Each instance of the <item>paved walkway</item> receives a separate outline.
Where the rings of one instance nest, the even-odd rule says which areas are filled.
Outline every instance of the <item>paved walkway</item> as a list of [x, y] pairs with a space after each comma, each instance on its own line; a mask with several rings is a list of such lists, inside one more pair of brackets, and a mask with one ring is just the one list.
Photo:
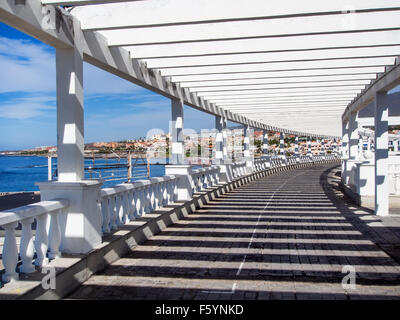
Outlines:
[[[396, 248], [400, 242], [390, 221], [386, 220], [386, 227], [376, 216], [350, 205], [336, 189], [338, 180], [335, 171], [326, 170], [332, 166], [321, 166], [285, 172], [264, 178], [235, 190], [213, 201], [185, 219], [168, 228], [145, 243], [139, 246], [126, 257], [117, 261], [101, 273], [96, 274], [71, 295], [69, 299], [363, 299], [400, 299], [400, 265], [383, 250], [396, 254]], [[355, 270], [355, 289], [343, 288], [341, 279], [349, 273], [342, 273], [343, 265]]]

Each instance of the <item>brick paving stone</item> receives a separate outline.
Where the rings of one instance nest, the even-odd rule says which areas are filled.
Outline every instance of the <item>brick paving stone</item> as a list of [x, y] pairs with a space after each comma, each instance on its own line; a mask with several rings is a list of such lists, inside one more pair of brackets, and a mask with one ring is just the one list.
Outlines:
[[[169, 227], [143, 244], [138, 246], [125, 257], [113, 263], [105, 270], [94, 275], [68, 297], [72, 299], [147, 299], [228, 300], [257, 299], [261, 300], [288, 299], [312, 300], [319, 299], [339, 300], [358, 299], [400, 299], [400, 256], [392, 255], [400, 245], [399, 222], [389, 218], [381, 219], [351, 204], [337, 189], [338, 179], [326, 174], [332, 165], [319, 165], [312, 167], [283, 172], [254, 181], [214, 199], [193, 214]], [[343, 277], [342, 268], [347, 265], [353, 266], [356, 271], [356, 290], [344, 289], [341, 284]]]

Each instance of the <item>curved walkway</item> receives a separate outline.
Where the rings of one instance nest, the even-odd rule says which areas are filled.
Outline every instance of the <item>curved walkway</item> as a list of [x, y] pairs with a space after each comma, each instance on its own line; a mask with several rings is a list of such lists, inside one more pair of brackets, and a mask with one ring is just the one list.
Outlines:
[[[102, 272], [93, 276], [71, 295], [68, 299], [357, 299], [361, 298], [400, 299], [400, 267], [397, 261], [387, 254], [385, 248], [393, 248], [400, 243], [393, 230], [384, 226], [376, 216], [348, 204], [336, 189], [337, 177], [331, 169], [332, 165], [320, 165], [315, 167], [287, 171], [263, 178], [232, 191], [209, 203], [185, 219], [164, 230], [150, 240], [139, 246], [126, 257], [115, 262]], [[355, 288], [349, 287], [351, 271], [355, 271]], [[343, 287], [342, 280], [348, 285]]]

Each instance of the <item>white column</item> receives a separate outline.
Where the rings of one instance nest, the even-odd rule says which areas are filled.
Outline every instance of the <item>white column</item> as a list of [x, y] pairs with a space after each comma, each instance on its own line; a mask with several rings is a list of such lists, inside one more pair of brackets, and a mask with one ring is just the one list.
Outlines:
[[375, 213], [380, 216], [385, 216], [389, 214], [389, 195], [388, 172], [388, 119], [389, 121], [388, 112], [387, 94], [384, 92], [377, 92], [375, 99]]
[[216, 150], [214, 162], [216, 164], [223, 164], [224, 162], [225, 157], [224, 150], [226, 154], [226, 137], [224, 139], [224, 134], [226, 136], [226, 132], [224, 132], [226, 128], [226, 121], [223, 117], [219, 116], [215, 116], [215, 127], [217, 131], [216, 135], [216, 139], [215, 146]]
[[269, 149], [268, 134], [268, 130], [263, 130], [263, 157], [267, 157], [269, 154]]
[[363, 159], [363, 150], [364, 138], [363, 136], [359, 134], [358, 152], [358, 159]]
[[307, 139], [307, 155], [310, 157], [312, 157], [312, 139], [313, 138], [309, 137]]
[[297, 136], [295, 136], [295, 147], [294, 154], [297, 160], [297, 158], [298, 158], [300, 154], [299, 153], [299, 137]]
[[269, 168], [270, 166], [270, 160], [269, 149], [268, 130], [263, 130], [263, 143], [262, 152], [263, 164], [262, 164], [264, 169]]
[[177, 200], [181, 201], [186, 201], [192, 199], [192, 180], [191, 176], [192, 172], [190, 165], [184, 164], [184, 142], [183, 127], [184, 129], [183, 101], [176, 99], [172, 99], [171, 107], [172, 113], [172, 119], [170, 125], [171, 136], [172, 140], [171, 165], [165, 166], [166, 175], [175, 175], [180, 176], [177, 185]]
[[342, 166], [342, 170], [341, 179], [343, 184], [347, 184], [348, 182], [348, 175], [349, 177], [348, 168], [348, 164], [347, 162], [349, 158], [349, 121], [345, 122], [342, 122], [342, 142], [341, 146]]
[[399, 152], [400, 148], [400, 140], [398, 139], [394, 141], [394, 152]]
[[331, 153], [335, 155], [339, 154], [338, 153], [338, 144], [336, 139], [337, 138], [333, 139], [333, 142], [331, 139]]
[[230, 157], [228, 157], [228, 136], [232, 135], [231, 134], [230, 130], [226, 128], [226, 119], [224, 119], [224, 124], [222, 132], [222, 140], [223, 138], [222, 144], [223, 162], [226, 163], [231, 164], [232, 162], [232, 158]]
[[184, 106], [182, 101], [178, 99], [172, 99], [171, 104], [172, 118], [170, 126], [172, 142], [171, 164], [184, 164], [184, 134], [183, 136], [184, 121], [183, 108]]
[[325, 143], [324, 139], [321, 139], [321, 152], [320, 152], [322, 156], [325, 156], [326, 154], [325, 147]]
[[[321, 140], [319, 138], [317, 139], [316, 140], [317, 146], [319, 146], [320, 148], [321, 144]], [[321, 153], [321, 150], [319, 149], [318, 155], [322, 154]]]
[[215, 163], [220, 165], [220, 181], [226, 183], [231, 181], [233, 177], [232, 172], [232, 163], [231, 159], [228, 159], [228, 148], [227, 144], [228, 130], [226, 127], [226, 118], [220, 116], [216, 116], [216, 120], [215, 125], [217, 131], [216, 142], [216, 156]]
[[349, 153], [349, 144], [348, 146], [349, 140], [349, 122], [345, 122], [347, 123], [342, 123], [342, 138], [341, 151], [342, 159], [348, 159]]
[[128, 166], [127, 171], [128, 171], [127, 173], [128, 183], [131, 183], [132, 181], [132, 156], [130, 150], [128, 153], [127, 163], [128, 161]]
[[57, 94], [57, 153], [58, 157], [57, 161], [58, 181], [65, 182], [81, 181], [84, 177], [84, 126], [83, 93], [83, 56], [81, 51], [76, 48], [71, 49], [56, 49], [56, 72]]
[[280, 156], [285, 157], [284, 142], [284, 136], [283, 132], [280, 132], [280, 149], [279, 147], [280, 152]]
[[367, 142], [367, 151], [370, 152], [371, 150], [371, 137], [368, 137]]
[[247, 124], [244, 128], [244, 156], [246, 163], [246, 167], [247, 173], [251, 174], [253, 169], [254, 155], [250, 147], [251, 141], [250, 142], [251, 134], [251, 130], [249, 126]]
[[[58, 181], [42, 182], [37, 183], [41, 192], [41, 200], [68, 199], [70, 204], [65, 213], [60, 215], [59, 220], [61, 235], [60, 251], [68, 253], [87, 253], [101, 243], [101, 227], [100, 190], [102, 182], [95, 180], [84, 180], [84, 119], [83, 96], [83, 55], [79, 47], [68, 49], [56, 49], [57, 98], [57, 134], [58, 156], [57, 168], [58, 172]], [[76, 46], [80, 45], [79, 39], [75, 39]]]
[[52, 157], [50, 156], [48, 156], [48, 181], [51, 181], [52, 179]]
[[358, 130], [357, 113], [353, 112], [350, 114], [349, 125], [349, 159], [355, 160], [358, 159], [358, 151], [359, 137]]

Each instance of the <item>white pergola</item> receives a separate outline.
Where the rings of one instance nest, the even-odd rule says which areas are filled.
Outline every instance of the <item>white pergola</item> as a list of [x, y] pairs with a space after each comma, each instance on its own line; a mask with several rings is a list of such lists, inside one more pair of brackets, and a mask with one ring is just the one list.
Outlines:
[[[272, 1], [262, 0], [147, 0], [139, 1], [109, 0], [77, 0], [73, 1], [39, 0], [0, 0], [0, 20], [56, 48], [59, 181], [71, 182], [83, 179], [83, 78], [82, 63], [85, 61], [138, 85], [172, 99], [173, 154], [182, 153], [182, 141], [179, 136], [183, 128], [183, 104], [216, 116], [216, 129], [223, 130], [228, 120], [250, 127], [299, 136], [315, 137], [319, 139], [333, 139], [343, 135], [347, 140], [342, 124], [346, 125], [351, 115], [365, 107], [377, 96], [384, 102], [384, 93], [399, 84], [400, 26], [400, 2], [396, 0], [340, 0], [332, 1], [310, 0], [299, 1], [293, 0]], [[375, 139], [381, 149], [381, 140]]]
[[340, 136], [341, 115], [346, 106], [389, 66], [393, 65], [400, 52], [400, 7], [398, 1], [392, 0], [325, 1], [284, 1], [274, 2], [262, 0], [233, 1], [227, 0], [204, 0], [84, 1], [22, 0], [1, 2], [0, 9], [1, 20], [56, 47], [71, 46], [71, 22], [73, 21], [75, 37], [80, 39], [85, 60], [135, 83], [172, 98], [183, 97], [185, 104], [216, 115], [224, 116], [229, 120], [260, 128], [281, 130], [289, 134], [312, 134], [319, 137]]
[[129, 52], [131, 58], [141, 61], [150, 69], [220, 108], [255, 121], [294, 131], [336, 136], [340, 135], [340, 117], [345, 107], [375, 79], [378, 73], [384, 72], [386, 67], [394, 64], [395, 58], [400, 52], [400, 14], [398, 1], [351, 1], [337, 1], [330, 3], [323, 1], [288, 1], [274, 2], [262, 0], [238, 1], [221, 0], [217, 1], [203, 0], [198, 1], [176, 0], [168, 1], [148, 0], [144, 1], [41, 1], [46, 4], [72, 5], [71, 14], [79, 19], [83, 32], [96, 32], [104, 36], [110, 48], [120, 48]]

